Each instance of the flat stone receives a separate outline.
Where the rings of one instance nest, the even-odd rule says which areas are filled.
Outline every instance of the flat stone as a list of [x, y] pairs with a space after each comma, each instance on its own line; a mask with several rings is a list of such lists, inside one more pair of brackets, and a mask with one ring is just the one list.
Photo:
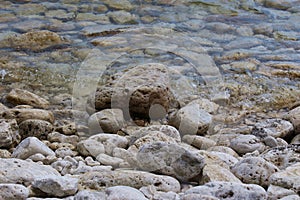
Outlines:
[[207, 112], [203, 109], [201, 108], [199, 104], [191, 104], [186, 106], [185, 106], [179, 110], [172, 116], [170, 116], [170, 119], [169, 124], [177, 128], [183, 137], [184, 134], [185, 135], [205, 135], [209, 127], [212, 122], [212, 116]]
[[6, 200], [11, 200], [16, 199], [21, 200], [25, 200], [27, 199], [29, 195], [29, 191], [28, 188], [24, 187], [23, 185], [17, 184], [0, 184], [1, 198], [1, 199]]
[[94, 114], [89, 118], [88, 123], [90, 134], [94, 134], [103, 132], [116, 134], [125, 124], [125, 119], [124, 121], [123, 113], [121, 109], [105, 109], [101, 111]]
[[78, 188], [78, 179], [65, 176], [57, 176], [50, 175], [46, 176], [40, 177], [34, 180], [32, 186], [35, 188], [40, 190], [50, 196], [59, 197], [64, 197], [68, 196], [73, 195], [77, 192]]
[[245, 199], [258, 200], [265, 200], [267, 199], [267, 195], [265, 190], [261, 187], [257, 185], [253, 184], [231, 183], [233, 182], [224, 182], [215, 181], [215, 182], [206, 183], [206, 184], [201, 186], [197, 186], [187, 190], [184, 194], [184, 195], [193, 194], [199, 194], [204, 195], [213, 196], [220, 199], [233, 200]]
[[35, 119], [28, 119], [30, 120], [26, 120], [19, 124], [19, 132], [23, 140], [24, 139], [27, 137], [36, 137], [43, 140], [47, 139], [47, 135], [53, 131], [53, 125], [47, 121]]
[[0, 119], [0, 147], [3, 148], [8, 148], [16, 146], [19, 143], [21, 139], [21, 137], [18, 131], [18, 127], [19, 128], [15, 119]]
[[252, 184], [257, 184], [263, 187], [266, 187], [270, 185], [270, 176], [275, 173], [279, 171], [279, 169], [273, 164], [269, 162], [268, 162], [262, 158], [258, 157], [248, 157], [243, 159], [238, 162], [233, 166], [231, 170], [242, 182]]
[[80, 184], [82, 188], [87, 188], [95, 190], [98, 190], [104, 187], [109, 187], [113, 186], [124, 185], [138, 189], [144, 186], [153, 185], [157, 190], [162, 191], [169, 192], [167, 191], [180, 192], [180, 186], [179, 182], [175, 179], [169, 176], [157, 175], [147, 172], [140, 171], [122, 170], [116, 170], [114, 171], [90, 172], [88, 172], [80, 176]]
[[122, 200], [147, 200], [147, 198], [145, 198], [144, 194], [138, 190], [134, 188], [126, 186], [112, 186], [114, 187], [110, 187], [104, 190], [107, 195], [107, 199]]
[[5, 118], [6, 119], [16, 119], [18, 123], [19, 124], [24, 121], [30, 119], [35, 119], [47, 121], [51, 123], [52, 125], [54, 122], [54, 117], [52, 112], [46, 110], [38, 109], [8, 109], [10, 110], [5, 110], [5, 111], [1, 113], [1, 117]]
[[177, 144], [172, 143], [158, 142], [146, 144], [141, 147], [137, 155], [138, 164], [139, 168], [146, 171], [155, 172], [162, 174], [173, 176], [180, 180], [187, 181], [192, 178], [193, 178], [200, 174], [202, 169], [204, 166], [204, 157], [196, 154], [183, 148]]
[[45, 156], [54, 156], [55, 154], [51, 149], [37, 138], [35, 137], [29, 137], [25, 139], [15, 148], [15, 149], [13, 152], [12, 157], [22, 159], [24, 160], [33, 155], [39, 153]]
[[4, 159], [6, 158], [0, 158], [0, 183], [22, 183], [26, 186], [31, 185], [34, 180], [40, 177], [51, 175], [60, 176], [60, 174], [56, 170], [49, 166], [39, 164], [14, 158]]
[[287, 189], [291, 189], [297, 193], [298, 195], [300, 191], [300, 181], [299, 177], [300, 171], [300, 163], [296, 163], [296, 164], [290, 166], [286, 168], [286, 169], [273, 174], [270, 176], [270, 180], [271, 184], [279, 186]]

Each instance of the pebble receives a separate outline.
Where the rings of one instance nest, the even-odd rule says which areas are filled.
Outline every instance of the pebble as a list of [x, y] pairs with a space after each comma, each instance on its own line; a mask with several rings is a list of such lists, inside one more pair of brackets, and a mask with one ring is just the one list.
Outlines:
[[248, 153], [255, 152], [253, 151], [257, 150], [262, 152], [264, 150], [264, 146], [256, 136], [252, 135], [238, 135], [238, 136], [231, 140], [230, 147], [234, 150], [239, 154], [242, 155]]
[[125, 124], [125, 120], [123, 116], [123, 113], [121, 109], [105, 109], [90, 116], [88, 123], [90, 134], [94, 134], [103, 132], [106, 133], [111, 133], [116, 134]]
[[234, 165], [231, 170], [242, 182], [252, 184], [257, 184], [263, 187], [268, 187], [270, 184], [270, 176], [275, 173], [279, 171], [279, 169], [273, 164], [269, 162], [268, 162], [262, 158], [258, 157], [248, 157], [241, 160]]
[[124, 163], [124, 160], [120, 158], [110, 156], [102, 153], [103, 154], [99, 154], [96, 158], [96, 160], [100, 162], [101, 164], [105, 165], [112, 166], [114, 169], [119, 168], [120, 165], [123, 161]]
[[77, 192], [78, 188], [78, 179], [65, 176], [59, 176], [48, 175], [41, 177], [34, 180], [32, 184], [33, 188], [39, 189], [40, 190], [46, 194], [50, 196], [59, 197], [64, 197], [68, 196], [73, 195]]
[[182, 139], [182, 141], [195, 147], [201, 150], [206, 150], [210, 148], [211, 147], [216, 146], [216, 142], [205, 137], [194, 135], [184, 135]]
[[143, 194], [138, 190], [134, 188], [126, 186], [112, 186], [114, 187], [110, 187], [104, 190], [107, 195], [107, 199], [122, 200], [147, 200]]
[[3, 183], [5, 184], [0, 184], [0, 186], [1, 196], [0, 194], [1, 199], [6, 200], [11, 200], [15, 199], [24, 200], [28, 198], [29, 196], [29, 190], [27, 188], [20, 184], [7, 184]]
[[15, 149], [12, 154], [12, 157], [22, 159], [24, 160], [33, 155], [38, 153], [43, 155], [46, 156], [54, 156], [55, 154], [51, 149], [37, 138], [35, 137], [29, 137], [25, 139], [15, 148]]
[[0, 119], [0, 147], [2, 148], [13, 147], [17, 145], [20, 142], [21, 138], [20, 134], [18, 132], [18, 127], [17, 123], [15, 119]]
[[137, 22], [137, 16], [128, 12], [121, 10], [119, 11], [113, 11], [108, 13], [107, 15], [114, 23], [119, 24], [136, 24]]
[[218, 165], [210, 164], [206, 164], [203, 169], [201, 178], [199, 182], [201, 184], [209, 183], [210, 182], [219, 181], [232, 182], [241, 183], [240, 179], [235, 176], [231, 171]]

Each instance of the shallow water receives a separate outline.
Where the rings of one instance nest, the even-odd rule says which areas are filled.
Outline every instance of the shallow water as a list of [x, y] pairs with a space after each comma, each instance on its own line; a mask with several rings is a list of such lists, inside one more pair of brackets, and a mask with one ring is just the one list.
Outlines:
[[[262, 112], [289, 108], [299, 100], [300, 92], [299, 82], [300, 74], [300, 1], [287, 1], [281, 4], [276, 1], [223, 1], [193, 0], [125, 1], [81, 1], [73, 0], [31, 1], [0, 1], [0, 76], [2, 97], [12, 88], [24, 88], [40, 95], [51, 101], [61, 94], [68, 94], [75, 99], [87, 96], [94, 91], [97, 85], [103, 83], [116, 72], [125, 72], [139, 64], [154, 62], [166, 64], [170, 70], [171, 88], [178, 99], [190, 96], [200, 96], [212, 99], [223, 99], [226, 104], [224, 109], [241, 111], [245, 113]], [[64, 38], [64, 42], [41, 49], [28, 46], [22, 47], [7, 42], [10, 36], [40, 30], [49, 30]]]

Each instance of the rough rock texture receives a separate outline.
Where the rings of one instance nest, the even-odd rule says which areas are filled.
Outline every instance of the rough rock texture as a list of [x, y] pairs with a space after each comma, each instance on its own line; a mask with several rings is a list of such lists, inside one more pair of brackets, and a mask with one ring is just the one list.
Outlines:
[[54, 117], [52, 112], [46, 110], [38, 109], [10, 109], [1, 113], [1, 116], [6, 119], [16, 119], [18, 123], [19, 124], [24, 121], [30, 119], [37, 119], [47, 121], [53, 124], [54, 122]]
[[242, 155], [248, 153], [250, 153], [256, 150], [260, 151], [260, 152], [264, 150], [264, 146], [256, 136], [252, 135], [239, 135], [230, 141], [230, 147], [238, 153]]
[[198, 134], [201, 135], [205, 135], [209, 127], [209, 126], [212, 122], [212, 116], [207, 112], [203, 109], [201, 108], [199, 104], [192, 104], [185, 106], [179, 110], [174, 114], [170, 118], [169, 124], [174, 126], [178, 129], [182, 136], [185, 135], [194, 135]]
[[137, 155], [137, 158], [139, 166], [142, 170], [153, 172], [157, 172], [161, 174], [170, 175], [182, 180], [186, 181], [199, 175], [201, 171], [204, 166], [204, 157], [198, 155], [183, 148], [176, 144], [171, 143], [159, 142], [147, 144], [141, 147]]
[[286, 196], [292, 195], [296, 195], [296, 193], [292, 190], [281, 187], [280, 186], [270, 185], [267, 190], [268, 198], [268, 199], [273, 200], [281, 199], [282, 198]]
[[248, 157], [243, 159], [238, 162], [232, 167], [232, 171], [242, 182], [252, 184], [257, 184], [266, 187], [270, 184], [270, 176], [276, 172], [280, 171], [279, 170], [275, 165], [269, 162], [268, 162], [262, 158], [258, 157]]
[[23, 139], [27, 137], [32, 137], [30, 136], [36, 137], [40, 139], [47, 139], [47, 135], [53, 131], [53, 125], [47, 121], [43, 120], [33, 119], [28, 119], [19, 124], [19, 131], [22, 138]]
[[255, 124], [254, 127], [252, 134], [261, 137], [273, 136], [271, 137], [277, 138], [279, 137], [283, 138], [288, 135], [292, 132], [294, 128], [292, 124], [288, 121], [280, 119], [268, 119], [264, 121], [261, 121]]
[[138, 190], [134, 188], [126, 186], [113, 186], [115, 187], [110, 187], [105, 190], [105, 192], [107, 195], [107, 199], [116, 200], [147, 200], [147, 198], [145, 198], [144, 194]]
[[51, 175], [60, 176], [60, 175], [56, 170], [49, 166], [44, 165], [40, 165], [32, 162], [22, 160], [13, 158], [9, 159], [0, 158], [0, 183], [21, 183], [27, 186], [31, 184], [32, 184], [33, 181], [39, 177], [42, 177], [47, 175]]
[[88, 190], [81, 190], [83, 191], [79, 191], [74, 197], [74, 200], [78, 200], [89, 199], [93, 200], [102, 199], [106, 199], [107, 195], [106, 196], [105, 192], [100, 192]]
[[0, 184], [0, 198], [3, 200], [13, 200], [17, 199], [19, 200], [23, 200], [27, 199], [29, 195], [29, 191], [28, 188], [24, 187], [23, 185], [17, 184]]
[[36, 189], [38, 189], [50, 196], [59, 197], [63, 197], [73, 195], [77, 192], [78, 188], [78, 179], [65, 176], [57, 176], [49, 175], [47, 176], [39, 177], [34, 180], [32, 186]]
[[129, 10], [133, 9], [133, 5], [129, 2], [131, 1], [123, 0], [104, 0], [103, 2], [109, 7], [114, 9], [121, 10]]
[[38, 153], [43, 155], [46, 156], [54, 156], [55, 154], [50, 148], [38, 139], [35, 137], [29, 137], [25, 139], [24, 139], [15, 149], [13, 152], [12, 157], [22, 159], [24, 160], [33, 155]]
[[[168, 71], [164, 65], [160, 64], [143, 64], [135, 67], [120, 76], [109, 85], [98, 89], [95, 95], [95, 102], [88, 102], [91, 104], [95, 104], [95, 110], [101, 110], [107, 108], [118, 108], [122, 109], [125, 117], [149, 119], [150, 118], [163, 118], [171, 106], [171, 102], [173, 98], [169, 88]], [[150, 110], [154, 114], [149, 115]]]
[[28, 91], [19, 89], [13, 89], [6, 97], [7, 101], [12, 104], [15, 105], [21, 105], [25, 104], [26, 105], [30, 105], [37, 108], [42, 108], [44, 109], [48, 107], [49, 106], [49, 102], [46, 100]]
[[124, 126], [125, 122], [123, 115], [123, 113], [121, 109], [106, 109], [92, 115], [89, 119], [88, 122], [89, 130], [91, 134], [101, 133], [102, 132], [115, 134]]
[[175, 179], [169, 176], [157, 175], [147, 172], [138, 171], [124, 170], [117, 170], [115, 171], [88, 172], [80, 176], [80, 180], [79, 183], [82, 188], [87, 188], [97, 190], [101, 189], [103, 187], [108, 187], [113, 186], [124, 185], [138, 189], [144, 186], [153, 185], [157, 190], [166, 192], [169, 191], [180, 192], [180, 186], [179, 182]]
[[0, 119], [0, 148], [2, 148], [13, 147], [19, 143], [21, 139], [21, 136], [19, 135], [18, 126], [16, 120], [12, 119]]
[[267, 199], [267, 195], [265, 190], [261, 187], [257, 185], [251, 184], [232, 183], [230, 182], [211, 182], [201, 186], [197, 186], [187, 190], [184, 194], [186, 195], [191, 194], [197, 194], [213, 196], [222, 200], [224, 199], [229, 200], [249, 199], [254, 200], [262, 200]]
[[207, 150], [207, 149], [216, 145], [216, 142], [212, 140], [205, 137], [194, 135], [184, 135], [182, 139], [182, 141], [195, 147], [200, 149], [201, 150]]
[[204, 184], [210, 182], [217, 181], [221, 181], [232, 182], [241, 183], [241, 181], [229, 170], [218, 165], [210, 164], [206, 164], [203, 169], [201, 178], [199, 182], [200, 184]]
[[297, 107], [289, 111], [285, 117], [288, 120], [293, 124], [294, 128], [295, 134], [300, 134], [300, 106], [298, 107]]
[[300, 163], [297, 163], [288, 167], [284, 170], [278, 172], [271, 175], [270, 180], [270, 182], [274, 185], [281, 186], [281, 187], [294, 190], [295, 192], [299, 194], [300, 190], [300, 180], [299, 176], [300, 172]]

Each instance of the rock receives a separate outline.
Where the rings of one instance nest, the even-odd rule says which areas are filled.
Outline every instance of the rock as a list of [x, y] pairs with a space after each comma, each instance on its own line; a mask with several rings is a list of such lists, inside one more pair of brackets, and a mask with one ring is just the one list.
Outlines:
[[299, 200], [300, 198], [300, 196], [298, 195], [291, 195], [287, 196], [279, 199], [282, 200]]
[[10, 109], [1, 103], [0, 104], [0, 113], [2, 113], [4, 111]]
[[61, 37], [56, 33], [50, 31], [44, 30], [40, 30], [42, 31], [35, 31], [29, 32], [19, 35], [13, 35], [10, 37], [0, 42], [3, 43], [4, 48], [5, 47], [10, 47], [19, 50], [26, 50], [35, 51], [33, 52], [41, 51], [47, 49], [56, 47], [60, 45], [64, 45], [68, 43], [69, 42], [65, 39]]
[[118, 168], [121, 163], [125, 161], [124, 160], [120, 158], [116, 158], [102, 153], [103, 154], [99, 154], [96, 158], [96, 160], [100, 162], [101, 164], [111, 166], [114, 168]]
[[76, 146], [79, 140], [79, 137], [76, 135], [67, 136], [58, 132], [52, 132], [47, 135], [47, 140], [51, 142], [68, 143], [72, 144], [72, 145]]
[[56, 130], [57, 131], [65, 135], [73, 135], [77, 133], [77, 129], [75, 123], [74, 122], [61, 126], [57, 127]]
[[300, 144], [300, 134], [299, 134], [295, 136], [290, 143], [291, 144]]
[[13, 200], [17, 199], [20, 200], [24, 200], [28, 198], [29, 194], [29, 190], [25, 187], [23, 185], [17, 184], [0, 184], [0, 188], [1, 194], [0, 196], [2, 200]]
[[60, 158], [65, 158], [63, 157], [69, 156], [74, 157], [78, 155], [78, 152], [77, 151], [73, 151], [71, 148], [67, 147], [61, 147], [55, 150], [55, 155]]
[[50, 175], [46, 176], [40, 177], [34, 180], [32, 186], [35, 188], [40, 190], [50, 196], [59, 197], [64, 197], [68, 196], [73, 195], [77, 192], [78, 188], [78, 179], [65, 176], [57, 176]]
[[89, 118], [88, 123], [90, 134], [94, 134], [103, 132], [107, 133], [111, 133], [115, 134], [124, 126], [125, 122], [123, 115], [123, 113], [121, 109], [106, 109], [101, 111], [94, 114]]
[[234, 150], [239, 154], [242, 155], [248, 153], [255, 152], [253, 151], [257, 150], [261, 152], [264, 150], [264, 146], [256, 136], [252, 135], [238, 135], [238, 136], [231, 140], [230, 147]]
[[193, 135], [197, 134], [201, 135], [205, 135], [209, 127], [212, 122], [212, 116], [204, 110], [201, 108], [199, 104], [192, 104], [185, 106], [179, 110], [173, 115], [175, 116], [170, 116], [170, 119], [169, 124], [177, 128], [183, 137], [184, 134], [185, 135]]
[[261, 121], [255, 124], [253, 129], [252, 134], [262, 138], [264, 137], [271, 136], [275, 138], [279, 138], [277, 137], [283, 138], [290, 134], [293, 130], [294, 129], [292, 124], [288, 121], [280, 119], [268, 119], [264, 121]]
[[295, 134], [300, 134], [300, 106], [298, 107], [297, 107], [291, 110], [286, 114], [285, 118], [288, 120], [293, 124], [294, 128]]
[[53, 124], [54, 122], [54, 117], [52, 112], [40, 109], [10, 109], [1, 113], [1, 117], [5, 118], [6, 119], [16, 119], [18, 123], [19, 124], [24, 121], [30, 119], [35, 119], [47, 121]]
[[114, 23], [119, 24], [136, 24], [137, 22], [137, 16], [128, 12], [121, 10], [120, 11], [116, 11], [108, 12], [107, 15]]
[[37, 95], [30, 92], [26, 90], [17, 89], [13, 89], [6, 97], [7, 101], [10, 103], [14, 105], [21, 105], [25, 104], [26, 105], [30, 105], [37, 108], [41, 108], [43, 109], [48, 108], [49, 104], [50, 103], [46, 100], [42, 98]]
[[218, 200], [220, 199], [209, 195], [193, 194], [185, 194], [182, 199], [183, 200], [199, 200], [197, 199], [206, 200]]
[[87, 199], [91, 200], [104, 199], [102, 200], [106, 199], [107, 196], [106, 196], [105, 192], [92, 191], [88, 190], [81, 190], [83, 191], [79, 191], [74, 197], [74, 200], [82, 200]]
[[241, 181], [233, 174], [227, 169], [222, 167], [218, 165], [210, 164], [206, 164], [203, 169], [201, 178], [199, 182], [201, 185], [210, 182], [219, 181], [232, 182], [241, 183]]
[[104, 3], [109, 7], [113, 9], [122, 10], [131, 10], [133, 9], [133, 5], [129, 2], [131, 1], [125, 0], [104, 0], [103, 3]]
[[267, 190], [268, 198], [268, 199], [273, 200], [281, 199], [282, 198], [286, 196], [293, 195], [297, 194], [294, 191], [287, 189], [277, 186], [273, 185], [270, 185]]
[[248, 157], [241, 160], [233, 166], [231, 170], [242, 182], [252, 184], [257, 184], [263, 187], [268, 187], [270, 183], [270, 176], [276, 172], [280, 171], [279, 170], [275, 165], [269, 162], [268, 162], [262, 158], [258, 157]]
[[[90, 107], [93, 108], [91, 104], [95, 104], [95, 110], [101, 110], [112, 107], [113, 108], [122, 108], [125, 119], [129, 118], [156, 119], [164, 118], [171, 105], [172, 101], [174, 98], [170, 91], [169, 78], [167, 67], [161, 64], [145, 64], [143, 65], [139, 65], [129, 70], [110, 84], [97, 90], [95, 96], [95, 101], [89, 100]], [[155, 114], [149, 115], [150, 111]]]
[[29, 137], [25, 139], [15, 148], [15, 149], [13, 152], [12, 157], [21, 159], [25, 160], [26, 159], [32, 155], [39, 153], [45, 156], [54, 156], [55, 154], [50, 148], [38, 139], [35, 137]]
[[177, 142], [181, 142], [181, 139], [180, 134], [177, 129], [172, 126], [166, 125], [151, 125], [151, 126], [140, 128], [136, 131], [135, 130], [132, 134], [128, 134], [130, 135], [130, 141], [129, 145], [130, 145], [134, 144], [136, 140], [143, 137], [147, 135], [151, 132], [156, 131], [163, 133], [167, 136], [172, 138]]
[[143, 194], [138, 190], [134, 188], [126, 186], [112, 186], [114, 187], [110, 187], [104, 190], [107, 195], [107, 199], [116, 200], [147, 200]]
[[234, 150], [229, 147], [223, 146], [213, 146], [215, 147], [211, 147], [207, 150], [209, 151], [213, 151], [217, 152], [224, 153], [228, 154], [236, 158], [240, 157], [239, 156]]
[[190, 102], [188, 105], [196, 104], [199, 105], [200, 108], [205, 110], [207, 112], [211, 114], [215, 114], [219, 108], [219, 105], [207, 99], [201, 98], [202, 99], [197, 99]]
[[185, 197], [185, 195], [194, 194], [199, 194], [204, 195], [213, 196], [221, 200], [225, 199], [228, 200], [236, 200], [243, 199], [260, 200], [267, 199], [267, 195], [265, 190], [261, 187], [257, 185], [251, 184], [234, 183], [228, 182], [224, 182], [215, 181], [215, 182], [206, 183], [206, 184], [201, 186], [197, 186], [187, 190], [184, 194]]
[[287, 167], [297, 163], [300, 162], [300, 145], [298, 144], [291, 144], [291, 145], [275, 147], [276, 148], [272, 148], [262, 153], [260, 156], [261, 157], [268, 161], [272, 163], [280, 169], [284, 169]]
[[0, 149], [0, 158], [11, 158], [11, 154], [8, 150], [4, 149]]
[[21, 136], [19, 135], [18, 128], [19, 128], [17, 124], [16, 120], [12, 119], [0, 119], [0, 148], [8, 148], [16, 146], [20, 141], [21, 140]]
[[257, 46], [261, 45], [264, 42], [261, 40], [256, 38], [250, 37], [243, 37], [236, 39], [228, 43], [227, 42], [225, 46], [224, 44], [224, 48], [228, 50], [239, 49], [248, 49]]
[[200, 174], [202, 169], [204, 166], [204, 157], [200, 156], [181, 147], [177, 144], [171, 143], [170, 144], [163, 142], [152, 143], [143, 145], [140, 149], [137, 155], [138, 165], [142, 170], [173, 176], [180, 180], [187, 181], [195, 177]]
[[121, 148], [126, 148], [128, 144], [128, 140], [124, 137], [118, 135], [108, 134], [98, 134], [88, 138], [87, 140], [84, 140], [78, 143], [78, 146], [80, 153], [84, 153], [84, 155], [91, 155], [95, 157], [101, 153], [105, 153], [109, 155], [112, 155], [114, 148], [118, 147]]
[[300, 191], [300, 181], [299, 177], [300, 169], [300, 163], [296, 163], [286, 168], [286, 169], [273, 174], [270, 176], [270, 180], [271, 184], [282, 187], [287, 189], [291, 189], [297, 193], [298, 195]]
[[201, 150], [207, 150], [207, 149], [216, 145], [216, 142], [205, 137], [194, 135], [184, 135], [182, 139], [182, 141]]
[[20, 159], [12, 158], [8, 159], [0, 158], [0, 183], [21, 183], [25, 185], [26, 186], [31, 185], [33, 181], [40, 177], [45, 177], [43, 176], [51, 175], [60, 176], [60, 175], [56, 170], [49, 166], [44, 165], [40, 165], [36, 163], [25, 161]]
[[122, 170], [116, 170], [114, 171], [88, 172], [80, 176], [80, 184], [82, 188], [87, 188], [95, 190], [98, 190], [104, 187], [109, 187], [113, 186], [124, 185], [138, 189], [144, 186], [153, 185], [157, 190], [162, 191], [169, 192], [167, 191], [180, 192], [180, 186], [179, 182], [175, 179], [169, 176], [157, 175], [147, 172], [140, 171]]
[[265, 6], [268, 7], [269, 7], [281, 10], [285, 10], [290, 8], [294, 6], [299, 2], [295, 0], [265, 0], [264, 3]]
[[213, 156], [216, 156], [228, 166], [229, 168], [234, 166], [238, 161], [238, 159], [230, 154], [221, 152], [214, 151], [210, 151], [209, 154]]
[[50, 134], [53, 130], [54, 129], [52, 124], [47, 121], [34, 119], [32, 120], [26, 120], [19, 124], [19, 131], [22, 138], [23, 139], [29, 137], [36, 137], [43, 140], [43, 139], [47, 139], [48, 134]]

